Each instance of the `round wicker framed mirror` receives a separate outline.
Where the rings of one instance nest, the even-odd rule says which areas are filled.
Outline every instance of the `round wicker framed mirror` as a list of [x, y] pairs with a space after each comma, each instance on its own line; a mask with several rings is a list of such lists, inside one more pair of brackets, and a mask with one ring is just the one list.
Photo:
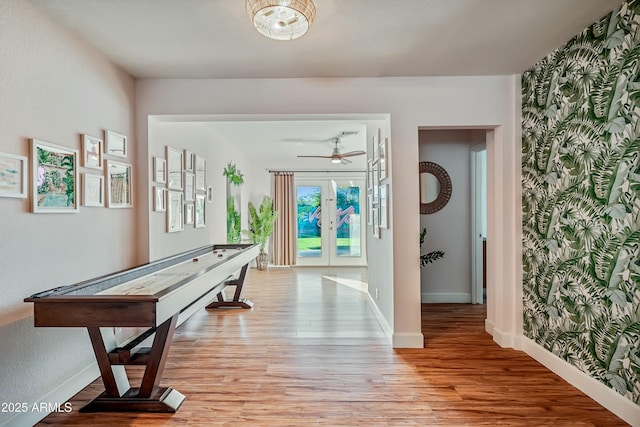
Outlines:
[[452, 191], [452, 185], [451, 180], [446, 170], [436, 163], [430, 162], [419, 162], [420, 189], [420, 214], [430, 214], [439, 211], [447, 204], [450, 199]]

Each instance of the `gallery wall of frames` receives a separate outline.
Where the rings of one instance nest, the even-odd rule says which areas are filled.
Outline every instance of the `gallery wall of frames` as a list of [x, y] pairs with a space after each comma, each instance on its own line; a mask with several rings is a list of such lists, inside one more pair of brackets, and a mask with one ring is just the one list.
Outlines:
[[389, 214], [389, 182], [388, 139], [381, 137], [380, 129], [376, 129], [372, 138], [372, 149], [368, 151], [370, 154], [367, 160], [367, 188], [368, 224], [371, 228], [373, 236], [377, 238], [381, 238], [381, 229], [386, 229], [390, 228]]
[[206, 226], [206, 202], [212, 202], [212, 187], [207, 185], [206, 172], [207, 162], [204, 157], [190, 151], [166, 146], [164, 158], [157, 156], [153, 158], [153, 211], [158, 212], [166, 212], [166, 231], [170, 233], [183, 231], [187, 225], [196, 228], [202, 228]]
[[128, 149], [127, 136], [107, 129], [102, 137], [80, 134], [81, 150], [55, 144], [39, 139], [30, 139], [29, 157], [6, 153], [0, 153], [0, 197], [26, 198], [30, 195], [31, 211], [35, 213], [78, 213], [80, 205], [88, 207], [132, 208], [132, 166], [127, 161]]

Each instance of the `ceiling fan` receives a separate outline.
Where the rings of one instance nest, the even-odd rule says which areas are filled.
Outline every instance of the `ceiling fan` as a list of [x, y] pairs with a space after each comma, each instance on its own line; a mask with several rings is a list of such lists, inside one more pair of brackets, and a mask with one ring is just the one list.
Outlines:
[[341, 138], [345, 136], [357, 134], [357, 131], [343, 131], [336, 137], [331, 138], [323, 141], [330, 141], [335, 144], [332, 152], [330, 156], [314, 155], [299, 155], [296, 157], [303, 158], [326, 158], [331, 159], [331, 162], [337, 164], [341, 164], [345, 165], [353, 162], [347, 158], [349, 157], [358, 156], [367, 154], [366, 152], [361, 150], [352, 151], [344, 153], [340, 153], [338, 145], [341, 141]]

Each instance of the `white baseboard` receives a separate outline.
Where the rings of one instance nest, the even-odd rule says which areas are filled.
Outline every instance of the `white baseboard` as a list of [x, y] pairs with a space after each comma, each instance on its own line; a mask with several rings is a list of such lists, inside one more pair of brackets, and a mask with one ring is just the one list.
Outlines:
[[379, 309], [371, 294], [368, 294], [369, 306], [374, 314], [377, 320], [388, 340], [390, 345], [392, 344], [393, 329], [388, 322]]
[[537, 361], [581, 391], [632, 426], [636, 427], [640, 427], [640, 407], [613, 390], [547, 350], [532, 340], [526, 337], [522, 337], [523, 351]]
[[[496, 327], [486, 320], [485, 323], [485, 328], [490, 335], [492, 335], [493, 339], [500, 347], [505, 348], [512, 348], [518, 350], [523, 350], [522, 337], [519, 335], [515, 335], [511, 333], [507, 333]], [[491, 326], [489, 331], [488, 329], [488, 322]]]
[[424, 337], [422, 333], [394, 333], [392, 341], [393, 348], [424, 348]]
[[[93, 362], [73, 376], [37, 400], [28, 404], [29, 411], [16, 414], [1, 425], [4, 426], [33, 426], [51, 413], [47, 411], [30, 410], [33, 408], [39, 408], [41, 404], [45, 404], [50, 407], [59, 403], [61, 410], [65, 409], [64, 403], [100, 376], [97, 362]], [[72, 407], [70, 411], [79, 411], [80, 407]]]
[[422, 293], [421, 296], [422, 303], [471, 303], [472, 299], [470, 293]]

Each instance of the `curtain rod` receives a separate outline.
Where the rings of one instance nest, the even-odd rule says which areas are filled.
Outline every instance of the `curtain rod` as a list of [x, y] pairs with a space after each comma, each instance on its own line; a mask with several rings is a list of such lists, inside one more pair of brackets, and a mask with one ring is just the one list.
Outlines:
[[350, 170], [346, 171], [332, 170], [293, 170], [289, 169], [285, 170], [278, 170], [268, 169], [269, 174], [270, 173], [281, 172], [304, 173], [365, 173], [368, 171], [364, 170]]

